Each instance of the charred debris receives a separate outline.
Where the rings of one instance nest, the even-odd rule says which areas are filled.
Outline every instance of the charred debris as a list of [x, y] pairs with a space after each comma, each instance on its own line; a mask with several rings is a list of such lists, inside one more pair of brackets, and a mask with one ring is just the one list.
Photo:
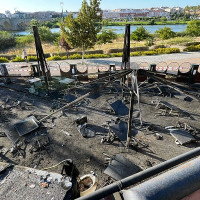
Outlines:
[[[20, 96], [31, 96], [39, 100], [51, 102], [50, 107], [50, 113], [44, 111], [42, 115], [31, 114], [12, 124], [6, 129], [3, 125], [0, 129], [0, 137], [7, 137], [12, 144], [11, 148], [0, 146], [0, 155], [4, 161], [13, 163], [8, 159], [6, 159], [6, 155], [9, 151], [14, 157], [21, 157], [26, 160], [27, 150], [27, 146], [29, 146], [28, 150], [31, 154], [35, 153], [34, 168], [37, 168], [43, 160], [44, 151], [48, 155], [49, 147], [51, 140], [47, 131], [57, 128], [54, 121], [68, 115], [68, 110], [74, 114], [73, 123], [73, 128], [86, 140], [97, 137], [102, 145], [116, 146], [127, 150], [131, 149], [137, 152], [144, 148], [151, 152], [151, 147], [148, 141], [148, 135], [152, 135], [154, 139], [160, 141], [165, 140], [164, 135], [160, 132], [161, 128], [175, 139], [174, 145], [187, 145], [191, 143], [198, 145], [200, 132], [199, 127], [193, 127], [189, 122], [193, 119], [193, 115], [174, 105], [166, 101], [170, 98], [175, 98], [189, 103], [195, 101], [199, 103], [200, 99], [200, 74], [199, 65], [195, 64], [191, 65], [186, 69], [180, 67], [176, 70], [164, 64], [160, 65], [142, 63], [139, 65], [130, 62], [130, 25], [127, 24], [124, 41], [124, 48], [122, 61], [120, 64], [112, 63], [105, 65], [106, 70], [99, 69], [95, 72], [89, 73], [87, 65], [85, 71], [79, 71], [76, 64], [70, 64], [67, 72], [63, 70], [61, 64], [56, 63], [59, 67], [60, 76], [52, 76], [50, 67], [45, 58], [38, 32], [37, 27], [33, 27], [38, 64], [30, 64], [30, 76], [9, 75], [6, 65], [1, 64], [0, 87], [5, 90], [16, 92]], [[104, 157], [104, 174], [108, 175], [108, 179], [103, 181], [99, 185], [96, 178], [96, 174], [92, 171], [89, 176], [79, 177], [80, 172], [75, 164], [76, 160], [68, 158], [54, 166], [45, 168], [44, 170], [52, 170], [60, 164], [62, 168], [60, 174], [65, 178], [60, 183], [66, 192], [64, 199], [74, 199], [88, 194], [92, 192], [97, 188], [101, 188], [114, 182], [132, 175], [142, 170], [140, 167], [131, 162], [126, 158], [119, 154], [111, 155], [107, 152], [100, 152]], [[0, 124], [9, 122], [10, 117], [14, 118], [16, 113], [11, 110], [24, 110], [31, 111], [34, 105], [25, 101], [19, 97], [14, 101], [8, 97], [4, 101], [0, 106]], [[157, 97], [149, 103], [156, 110], [155, 117], [164, 116], [175, 118], [173, 126], [170, 125], [161, 127], [144, 120], [141, 102], [141, 95], [142, 96]], [[101, 103], [108, 105], [104, 108], [100, 109], [96, 105], [89, 106], [90, 102], [100, 97], [104, 97]], [[89, 115], [85, 115], [84, 111], [96, 114], [100, 116], [103, 122], [96, 121], [92, 123]], [[48, 177], [43, 177], [42, 187], [48, 187]], [[72, 133], [63, 129], [61, 133], [67, 137], [71, 137]], [[147, 168], [155, 165], [150, 160], [146, 159]], [[7, 167], [0, 171], [2, 174], [12, 166], [8, 165]], [[142, 137], [137, 137], [138, 132], [142, 133]]]

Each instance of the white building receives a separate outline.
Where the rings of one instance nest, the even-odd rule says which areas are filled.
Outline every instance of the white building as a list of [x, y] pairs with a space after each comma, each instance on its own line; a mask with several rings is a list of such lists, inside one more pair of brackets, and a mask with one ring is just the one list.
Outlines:
[[6, 18], [6, 15], [2, 13], [0, 13], [0, 18]]
[[103, 13], [102, 18], [105, 19], [120, 19], [120, 12], [114, 12], [110, 10], [107, 10], [103, 11]]

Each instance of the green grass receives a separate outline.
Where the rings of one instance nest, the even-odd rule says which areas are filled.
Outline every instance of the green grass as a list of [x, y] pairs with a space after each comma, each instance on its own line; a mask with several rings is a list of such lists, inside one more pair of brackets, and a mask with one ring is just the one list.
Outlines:
[[17, 36], [16, 39], [16, 43], [19, 44], [23, 44], [24, 45], [29, 44], [34, 42], [34, 37], [31, 35], [26, 35], [24, 36]]
[[192, 42], [195, 40], [193, 39], [195, 38], [186, 36], [184, 37], [177, 37], [173, 38], [163, 41], [165, 44], [172, 45], [180, 45], [185, 43]]

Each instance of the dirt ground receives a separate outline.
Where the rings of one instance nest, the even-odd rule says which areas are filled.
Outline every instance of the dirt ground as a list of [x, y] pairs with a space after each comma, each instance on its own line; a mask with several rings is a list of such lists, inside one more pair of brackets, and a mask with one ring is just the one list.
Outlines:
[[[134, 127], [138, 131], [135, 138], [145, 145], [139, 144], [129, 149], [116, 140], [113, 144], [101, 143], [102, 137], [107, 135], [108, 131], [104, 124], [109, 121], [115, 121], [118, 117], [121, 121], [128, 122], [128, 115], [122, 116], [115, 114], [108, 103], [123, 99], [121, 91], [114, 87], [110, 86], [100, 92], [98, 98], [87, 98], [81, 102], [70, 108], [56, 114], [42, 123], [38, 129], [20, 138], [20, 151], [15, 152], [13, 149], [13, 144], [8, 137], [0, 137], [0, 162], [7, 162], [38, 169], [48, 168], [66, 159], [72, 159], [82, 176], [93, 171], [97, 176], [99, 181], [98, 188], [102, 187], [109, 182], [109, 177], [102, 172], [106, 169], [104, 152], [111, 156], [120, 154], [138, 166], [143, 170], [181, 154], [199, 146], [199, 137], [200, 133], [195, 136], [197, 142], [181, 146], [175, 143], [175, 140], [164, 127], [171, 126], [177, 126], [178, 121], [185, 122], [195, 128], [200, 130], [200, 115], [199, 102], [193, 100], [190, 102], [166, 95], [160, 95], [155, 83], [151, 84], [143, 84], [140, 88], [140, 104], [142, 113], [143, 125], [141, 128], [139, 122], [139, 110], [136, 98], [134, 103], [133, 122]], [[19, 81], [15, 79], [14, 83], [8, 85], [10, 89], [0, 86], [0, 133], [6, 133], [12, 135], [16, 134], [14, 127], [15, 123], [28, 117], [34, 115], [38, 120], [64, 105], [64, 101], [57, 98], [58, 96], [49, 97], [44, 95], [42, 97], [33, 95], [27, 92], [28, 84], [26, 79]], [[75, 119], [85, 115], [88, 117], [88, 123], [91, 128], [96, 131], [95, 137], [89, 138], [84, 138], [78, 131]], [[152, 102], [157, 100], [165, 101], [178, 108], [180, 113], [174, 113], [167, 115], [158, 114], [159, 111]], [[78, 97], [84, 94], [92, 88], [85, 88], [74, 90], [69, 93]], [[47, 170], [60, 173], [62, 165]], [[164, 138], [161, 140], [157, 140], [154, 134], [155, 132], [159, 133]], [[129, 108], [129, 92], [126, 92], [125, 96], [127, 100], [125, 104]], [[145, 130], [149, 125], [153, 126], [153, 131]], [[175, 90], [169, 93], [175, 94]], [[15, 90], [23, 90], [20, 92]]]

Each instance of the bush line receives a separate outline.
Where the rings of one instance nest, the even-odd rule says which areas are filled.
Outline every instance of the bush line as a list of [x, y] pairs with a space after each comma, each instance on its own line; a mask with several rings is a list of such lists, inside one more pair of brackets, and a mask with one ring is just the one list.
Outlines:
[[[138, 51], [132, 52], [131, 51], [130, 56], [137, 56], [154, 55], [167, 54], [176, 53], [180, 53], [180, 49], [178, 48], [160, 48], [156, 49], [147, 51]], [[123, 53], [121, 51], [120, 53], [102, 54], [87, 54], [83, 57], [86, 59], [97, 58], [107, 58], [118, 57], [122, 57], [123, 55]], [[81, 59], [82, 57], [82, 55], [78, 54], [74, 54], [67, 57], [68, 56], [63, 56], [55, 55], [47, 58], [47, 61], [66, 60], [67, 59]], [[26, 60], [20, 57], [17, 57], [13, 59], [12, 58], [11, 62], [23, 62]], [[37, 57], [35, 56], [28, 56], [27, 59], [29, 62], [33, 61], [37, 61]], [[0, 57], [0, 63], [5, 63], [10, 61], [8, 59], [4, 57]], [[193, 47], [195, 47], [195, 50], [200, 50], [200, 45], [198, 45]], [[185, 49], [191, 50], [191, 46], [186, 48]]]

